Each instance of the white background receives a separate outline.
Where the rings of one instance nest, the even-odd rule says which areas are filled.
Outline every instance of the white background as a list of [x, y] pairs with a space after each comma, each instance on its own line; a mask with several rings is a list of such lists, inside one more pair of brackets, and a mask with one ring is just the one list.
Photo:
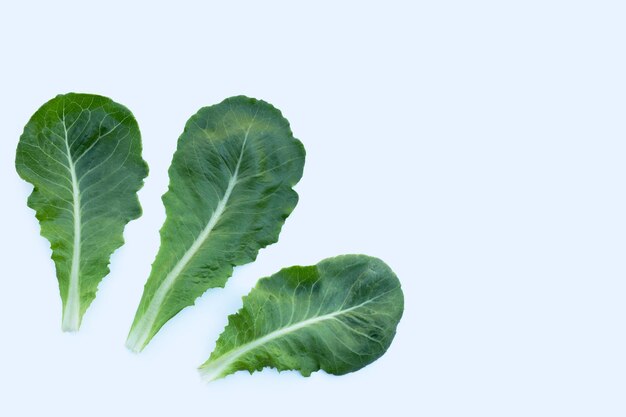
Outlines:
[[[275, 416], [626, 416], [625, 262], [626, 248], [626, 121], [625, 9], [620, 1], [525, 1], [337, 2], [169, 2], [2, 2], [0, 9], [0, 225], [0, 416], [147, 416], [246, 415]], [[165, 217], [160, 198], [167, 188], [167, 168], [186, 119], [199, 109], [237, 93], [265, 99], [281, 109], [308, 150], [304, 176], [297, 188], [301, 199], [277, 243], [261, 251], [257, 262], [237, 269], [225, 289], [212, 290], [168, 323], [140, 356], [125, 351], [124, 341], [158, 244], [158, 231]], [[54, 95], [71, 91], [103, 94], [129, 107], [138, 119], [151, 172], [139, 196], [145, 215], [125, 229], [126, 244], [112, 256], [111, 268], [77, 335], [60, 332], [61, 306], [48, 244], [38, 233], [38, 224], [25, 202], [31, 188], [14, 173], [14, 153], [21, 130], [33, 112]], [[207, 385], [198, 376], [195, 368], [207, 358], [227, 319], [257, 279], [288, 265], [309, 264], [341, 253], [365, 253], [383, 258], [401, 278], [407, 306], [392, 347], [379, 361], [356, 373], [337, 378], [319, 372], [310, 378], [268, 370], [251, 376], [244, 372]]]

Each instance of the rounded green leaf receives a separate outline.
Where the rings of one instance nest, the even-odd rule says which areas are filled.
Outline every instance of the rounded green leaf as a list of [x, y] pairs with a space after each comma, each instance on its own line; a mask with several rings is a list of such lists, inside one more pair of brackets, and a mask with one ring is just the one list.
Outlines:
[[141, 155], [142, 147], [139, 129], [131, 112], [125, 107], [104, 96], [72, 93], [58, 96], [43, 105], [28, 122], [18, 144], [16, 158], [16, 168], [19, 175], [35, 187], [28, 200], [28, 206], [34, 209], [41, 226], [41, 234], [50, 241], [63, 303], [63, 331], [78, 331], [84, 313], [95, 297], [98, 285], [109, 272], [108, 264], [112, 252], [123, 244], [123, 229], [129, 221], [141, 216], [141, 209], [136, 193], [141, 188], [149, 170]]
[[331, 374], [340, 375], [358, 370], [374, 361], [384, 354], [390, 345], [403, 312], [404, 300], [399, 280], [390, 268], [379, 259], [362, 255], [346, 255], [324, 260], [317, 265], [304, 267], [296, 266], [284, 269], [272, 276], [260, 280], [257, 285], [243, 300], [243, 306], [239, 312], [229, 317], [228, 325], [220, 336], [210, 357], [199, 369], [203, 377], [209, 381], [220, 378], [240, 370], [258, 371], [268, 366], [280, 370], [297, 370], [304, 376], [321, 369]]
[[298, 195], [292, 188], [302, 176], [305, 154], [302, 144], [294, 138], [288, 122], [275, 107], [263, 101], [240, 96], [230, 98], [217, 105], [203, 108], [189, 119], [181, 136], [169, 170], [170, 182], [169, 189], [163, 197], [166, 213], [166, 220], [161, 230], [161, 246], [154, 262], [127, 341], [127, 347], [134, 351], [142, 350], [163, 325], [182, 309], [193, 304], [195, 299], [211, 288], [224, 286], [234, 267], [253, 261], [261, 248], [277, 241], [282, 225], [297, 203]]

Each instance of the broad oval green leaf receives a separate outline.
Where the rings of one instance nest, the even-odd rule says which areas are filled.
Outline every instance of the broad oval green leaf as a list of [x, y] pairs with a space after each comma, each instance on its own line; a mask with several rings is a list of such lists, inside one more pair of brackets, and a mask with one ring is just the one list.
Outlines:
[[161, 230], [161, 246], [154, 262], [127, 341], [127, 347], [133, 351], [140, 352], [166, 322], [210, 288], [223, 287], [235, 266], [253, 261], [260, 249], [277, 241], [282, 225], [297, 203], [298, 195], [292, 188], [302, 176], [305, 154], [302, 144], [293, 137], [288, 122], [276, 108], [263, 101], [240, 96], [230, 98], [217, 105], [203, 108], [189, 119], [181, 136], [169, 170], [170, 182], [169, 189], [163, 197], [166, 213], [166, 220]]
[[340, 375], [358, 370], [374, 361], [384, 354], [390, 345], [403, 312], [404, 299], [399, 280], [390, 268], [381, 260], [363, 255], [345, 255], [324, 260], [317, 265], [304, 267], [296, 266], [284, 269], [272, 276], [260, 280], [255, 288], [244, 298], [243, 306], [239, 312], [229, 317], [228, 325], [220, 336], [210, 357], [199, 369], [204, 380], [212, 381], [240, 370], [257, 371], [269, 366], [280, 370], [297, 370], [304, 376], [321, 369], [331, 374]]
[[111, 254], [123, 244], [123, 229], [127, 223], [141, 215], [141, 208], [136, 194], [148, 172], [147, 166], [141, 155], [142, 147], [139, 129], [131, 112], [125, 107], [105, 97], [95, 95], [70, 93], [58, 96], [44, 104], [32, 117], [26, 125], [17, 147], [16, 168], [19, 175], [35, 187], [28, 199], [28, 206], [34, 209], [41, 226], [41, 234], [51, 242], [52, 258], [55, 263], [63, 306], [62, 328], [66, 331], [78, 331], [84, 313], [95, 297], [98, 285], [109, 272], [108, 266]]

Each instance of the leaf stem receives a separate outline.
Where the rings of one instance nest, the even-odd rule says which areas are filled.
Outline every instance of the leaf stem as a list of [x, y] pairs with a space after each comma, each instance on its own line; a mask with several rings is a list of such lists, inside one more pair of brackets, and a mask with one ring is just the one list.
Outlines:
[[62, 328], [63, 331], [74, 332], [79, 330], [81, 320], [80, 313], [80, 291], [79, 284], [80, 268], [81, 246], [81, 224], [80, 191], [76, 173], [75, 165], [72, 159], [69, 145], [68, 134], [65, 119], [65, 114], [63, 114], [63, 125], [65, 137], [65, 143], [72, 183], [73, 207], [73, 218], [74, 228], [72, 261], [68, 288], [68, 292], [63, 313]]

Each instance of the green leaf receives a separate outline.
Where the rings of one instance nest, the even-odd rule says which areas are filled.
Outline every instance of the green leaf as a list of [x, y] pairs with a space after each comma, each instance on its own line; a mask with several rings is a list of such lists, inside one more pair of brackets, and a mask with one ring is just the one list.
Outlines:
[[84, 313], [95, 297], [98, 285], [109, 272], [108, 264], [111, 254], [123, 244], [123, 229], [129, 221], [141, 216], [141, 208], [136, 193], [141, 187], [149, 169], [141, 156], [141, 138], [137, 124], [131, 112], [125, 107], [103, 96], [70, 93], [58, 96], [44, 104], [32, 117], [26, 125], [17, 147], [16, 168], [19, 175], [35, 187], [28, 199], [28, 206], [34, 209], [41, 226], [41, 235], [50, 241], [63, 303], [63, 331], [78, 331]]
[[362, 255], [345, 255], [324, 260], [317, 265], [304, 267], [296, 266], [284, 269], [270, 277], [262, 279], [244, 300], [242, 310], [229, 317], [228, 325], [218, 339], [215, 350], [199, 371], [208, 382], [241, 370], [258, 371], [268, 366], [281, 370], [298, 370], [304, 377], [320, 369], [332, 374], [341, 375], [358, 370], [382, 356], [390, 345], [403, 312], [403, 295], [398, 278], [382, 260]]
[[297, 203], [298, 195], [292, 188], [301, 178], [305, 155], [304, 147], [292, 134], [288, 122], [277, 109], [265, 102], [245, 97], [233, 97], [213, 106], [203, 108], [189, 119], [181, 136], [169, 170], [170, 182], [169, 190], [163, 197], [166, 213], [166, 220], [161, 230], [161, 245], [148, 280], [127, 341], [127, 347], [136, 352], [141, 351], [164, 324], [181, 310], [190, 305], [209, 288], [223, 287], [235, 266], [249, 263], [255, 259], [259, 249], [277, 241], [282, 225]]

